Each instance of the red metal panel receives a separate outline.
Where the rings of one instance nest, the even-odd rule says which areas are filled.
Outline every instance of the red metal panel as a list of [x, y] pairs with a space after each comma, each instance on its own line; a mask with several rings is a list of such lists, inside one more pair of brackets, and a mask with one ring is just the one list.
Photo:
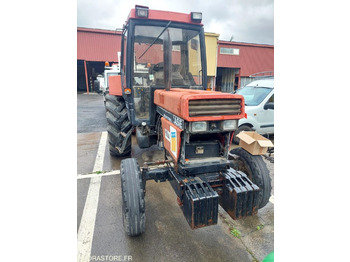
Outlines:
[[[234, 42], [218, 41], [218, 60], [217, 67], [234, 68], [241, 68], [240, 72], [240, 76], [248, 76], [254, 73], [265, 71], [274, 71], [274, 46], [270, 45], [251, 44]], [[220, 54], [220, 47], [229, 48], [235, 48], [239, 49], [239, 55]]]
[[116, 31], [108, 30], [91, 29], [83, 28], [77, 28], [77, 60], [96, 61], [100, 61], [102, 62], [107, 61], [118, 62], [117, 52], [121, 50], [121, 33]]

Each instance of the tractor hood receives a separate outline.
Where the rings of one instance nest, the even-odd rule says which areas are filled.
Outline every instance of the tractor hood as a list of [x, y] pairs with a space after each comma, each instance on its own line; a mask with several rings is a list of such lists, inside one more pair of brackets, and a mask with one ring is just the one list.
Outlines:
[[154, 103], [166, 110], [187, 121], [204, 121], [219, 120], [240, 119], [245, 117], [244, 102], [244, 97], [236, 94], [229, 94], [220, 92], [188, 89], [174, 88], [169, 91], [163, 90], [156, 90], [154, 94]]

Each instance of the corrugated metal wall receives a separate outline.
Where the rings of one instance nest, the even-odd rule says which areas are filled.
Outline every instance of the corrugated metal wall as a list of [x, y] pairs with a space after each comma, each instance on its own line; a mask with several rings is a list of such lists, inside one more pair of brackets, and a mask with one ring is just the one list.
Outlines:
[[[218, 40], [218, 60], [217, 67], [230, 68], [241, 68], [240, 76], [248, 76], [257, 72], [270, 71], [274, 71], [274, 46], [269, 45], [253, 44], [233, 42], [222, 41]], [[220, 52], [220, 48], [239, 49], [239, 55], [221, 54]]]
[[92, 29], [78, 28], [77, 31], [77, 60], [98, 61], [102, 62], [107, 61], [118, 61], [117, 57], [117, 53], [121, 48], [121, 34], [120, 32], [105, 30]]

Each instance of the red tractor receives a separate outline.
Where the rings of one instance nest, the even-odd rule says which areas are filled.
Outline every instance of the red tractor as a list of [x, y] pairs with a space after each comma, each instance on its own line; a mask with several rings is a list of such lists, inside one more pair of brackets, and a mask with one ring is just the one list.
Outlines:
[[145, 181], [152, 179], [158, 182], [169, 181], [177, 195], [177, 200], [189, 225], [193, 229], [216, 224], [218, 219], [218, 204], [233, 218], [238, 219], [253, 215], [268, 203], [271, 190], [271, 178], [262, 157], [258, 155], [253, 156], [242, 148], [229, 150], [234, 132], [237, 127], [238, 120], [245, 117], [244, 96], [219, 92], [207, 91], [207, 83], [205, 39], [201, 13], [195, 12], [188, 14], [152, 10], [144, 6], [136, 6], [131, 11], [122, 32], [121, 48], [120, 75], [110, 76], [108, 89], [105, 94], [108, 137], [110, 154], [117, 157], [131, 155], [131, 134], [136, 129], [136, 140], [140, 148], [148, 148], [155, 145], [164, 149], [165, 156], [163, 161], [143, 163], [141, 169], [135, 158], [124, 159], [121, 163], [121, 184], [123, 204], [123, 220], [126, 233], [131, 236], [141, 235], [145, 230]]

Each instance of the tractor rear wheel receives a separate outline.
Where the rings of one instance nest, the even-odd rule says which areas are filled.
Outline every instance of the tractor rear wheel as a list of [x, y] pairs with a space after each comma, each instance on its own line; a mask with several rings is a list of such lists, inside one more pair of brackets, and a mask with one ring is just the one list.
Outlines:
[[128, 117], [127, 110], [124, 99], [122, 97], [106, 94], [105, 97], [106, 103], [105, 101], [107, 124], [108, 137], [109, 145], [110, 155], [117, 157], [128, 155], [130, 155], [131, 149], [131, 132], [132, 126], [130, 121]]
[[[271, 180], [269, 172], [263, 159], [260, 155], [252, 155], [248, 152], [242, 148], [235, 148], [230, 151], [229, 158], [232, 162], [232, 165], [234, 169], [244, 172], [252, 182], [258, 186], [260, 190], [258, 197], [259, 209], [263, 207], [268, 203], [271, 193]], [[232, 154], [238, 156], [236, 159]]]
[[136, 236], [142, 234], [145, 230], [145, 213], [144, 186], [139, 166], [135, 158], [129, 158], [121, 161], [121, 177], [122, 199], [123, 202], [122, 205], [123, 225], [126, 232], [129, 236]]

